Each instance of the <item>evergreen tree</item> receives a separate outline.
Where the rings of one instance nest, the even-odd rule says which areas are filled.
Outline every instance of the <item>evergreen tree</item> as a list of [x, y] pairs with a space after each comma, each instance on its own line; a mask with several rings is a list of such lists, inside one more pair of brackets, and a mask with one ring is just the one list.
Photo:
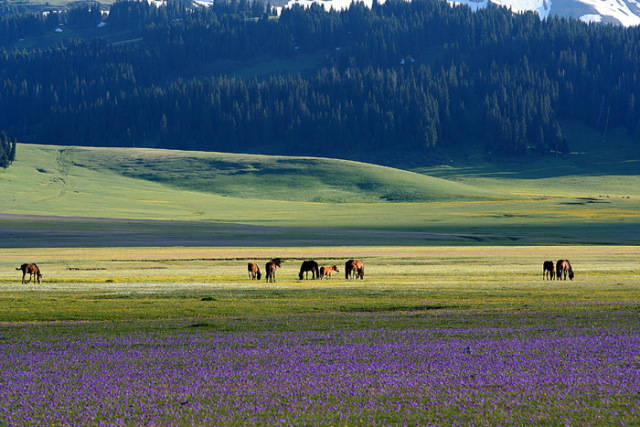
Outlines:
[[10, 141], [5, 132], [4, 131], [0, 133], [0, 167], [6, 168], [15, 160], [16, 148], [16, 141]]

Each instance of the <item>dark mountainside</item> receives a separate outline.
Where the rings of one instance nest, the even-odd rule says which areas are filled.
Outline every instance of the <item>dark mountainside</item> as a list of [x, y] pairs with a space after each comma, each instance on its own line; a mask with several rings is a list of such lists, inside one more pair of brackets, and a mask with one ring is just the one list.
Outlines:
[[[369, 9], [358, 3], [343, 12], [326, 12], [320, 7], [284, 9], [278, 18], [265, 4], [247, 1], [220, 3], [210, 8], [196, 8], [176, 2], [160, 9], [142, 2], [120, 2], [113, 5], [107, 18], [95, 4], [56, 14], [5, 13], [0, 20], [0, 130], [24, 142], [102, 146], [137, 146], [276, 154], [315, 155], [383, 163], [421, 165], [472, 152], [491, 158], [556, 155], [571, 150], [560, 124], [566, 121], [584, 124], [603, 134], [613, 127], [624, 127], [631, 136], [640, 137], [640, 29], [587, 24], [554, 17], [541, 22], [533, 12], [517, 15], [495, 6], [475, 13], [465, 7], [450, 7], [444, 1], [416, 0], [409, 2], [392, 0]], [[62, 24], [64, 39], [53, 33]]]

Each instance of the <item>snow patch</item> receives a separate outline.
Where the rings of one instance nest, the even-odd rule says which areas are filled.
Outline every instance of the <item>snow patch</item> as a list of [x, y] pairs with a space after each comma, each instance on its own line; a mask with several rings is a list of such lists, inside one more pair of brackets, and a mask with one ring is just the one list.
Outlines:
[[545, 19], [549, 15], [551, 8], [551, 0], [491, 0], [495, 5], [506, 7], [516, 13], [523, 13], [529, 11], [533, 11], [537, 12], [541, 19]]
[[[621, 0], [576, 0], [579, 2], [593, 7], [597, 11], [599, 15], [612, 17], [620, 22], [624, 26], [633, 26], [640, 25], [640, 17], [639, 17], [632, 13], [625, 1]], [[637, 4], [634, 0], [633, 5]]]
[[167, 2], [166, 0], [147, 0], [148, 4], [158, 7], [165, 6]]
[[[329, 11], [332, 9], [338, 11], [346, 9], [355, 1], [349, 0], [290, 0], [285, 7], [290, 8], [296, 5], [299, 5], [305, 7], [310, 7], [313, 3], [319, 4], [323, 6], [325, 10]], [[369, 8], [372, 6], [373, 0], [359, 1]], [[378, 4], [383, 4], [385, 0], [378, 0]]]
[[586, 14], [579, 17], [580, 21], [587, 23], [600, 23], [602, 20], [602, 16], [595, 14]]
[[453, 6], [464, 5], [470, 7], [472, 11], [477, 11], [477, 10], [486, 8], [488, 6], [489, 2], [488, 0], [482, 0], [478, 1], [474, 0], [448, 0], [449, 4]]

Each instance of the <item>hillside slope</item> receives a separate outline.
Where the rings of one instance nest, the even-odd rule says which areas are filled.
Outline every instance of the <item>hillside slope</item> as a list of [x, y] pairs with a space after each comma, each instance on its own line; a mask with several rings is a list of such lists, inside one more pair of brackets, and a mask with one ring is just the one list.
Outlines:
[[[263, 224], [285, 223], [289, 225], [340, 224], [387, 224], [408, 219], [397, 208], [402, 205], [421, 217], [426, 214], [424, 203], [404, 203], [410, 201], [439, 203], [456, 199], [461, 203], [501, 199], [495, 193], [481, 190], [469, 185], [400, 170], [361, 163], [327, 159], [260, 156], [145, 149], [89, 148], [19, 144], [15, 163], [10, 168], [0, 171], [0, 191], [5, 195], [0, 214], [73, 216], [82, 217], [193, 220]], [[321, 200], [326, 203], [312, 203]]]
[[19, 144], [15, 163], [9, 169], [0, 169], [0, 190], [4, 196], [0, 209], [0, 247], [79, 246], [247, 245], [251, 246], [341, 244], [447, 244], [471, 242], [525, 242], [540, 244], [587, 242], [614, 243], [636, 243], [640, 221], [640, 175], [592, 170], [590, 174], [560, 176], [535, 168], [525, 175], [500, 172], [491, 166], [476, 168], [449, 166], [420, 171], [449, 178], [441, 179], [367, 164], [327, 159], [220, 154], [143, 149], [86, 148]]
[[398, 169], [358, 162], [323, 158], [219, 153], [150, 149], [94, 148], [69, 148], [64, 150], [65, 155], [73, 165], [97, 171], [106, 171], [127, 177], [162, 183], [177, 189], [186, 189], [234, 197], [260, 199], [317, 202], [414, 202], [483, 199], [497, 197], [499, 193], [489, 192], [476, 187]]

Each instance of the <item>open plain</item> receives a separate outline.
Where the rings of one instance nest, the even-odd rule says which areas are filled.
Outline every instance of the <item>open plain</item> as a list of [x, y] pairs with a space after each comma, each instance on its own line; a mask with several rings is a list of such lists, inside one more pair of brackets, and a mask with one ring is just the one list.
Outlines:
[[[4, 424], [333, 424], [482, 424], [531, 422], [556, 425], [634, 423], [640, 416], [637, 397], [640, 390], [640, 291], [638, 284], [640, 250], [634, 246], [516, 246], [351, 247], [255, 248], [170, 247], [27, 249], [0, 249], [0, 322], [0, 421]], [[342, 274], [329, 280], [297, 280], [297, 269], [303, 259], [314, 258], [322, 265], [342, 264], [350, 257], [360, 257], [366, 265], [365, 280], [345, 280]], [[275, 255], [285, 260], [274, 285], [247, 279], [246, 261], [257, 260], [260, 265]], [[577, 276], [573, 281], [542, 281], [543, 259], [570, 258]], [[21, 284], [15, 267], [26, 259], [37, 259], [44, 276], [43, 284]]]
[[[619, 158], [606, 165], [580, 153], [509, 173], [487, 167], [442, 166], [408, 171], [340, 160], [137, 149], [99, 149], [19, 144], [16, 163], [0, 173], [0, 189], [5, 195], [0, 213], [0, 425], [479, 425], [516, 424], [573, 425], [636, 424], [640, 418], [640, 292], [638, 180], [634, 151], [625, 144]], [[297, 280], [300, 264], [309, 258], [341, 269], [331, 280]], [[573, 281], [542, 280], [543, 260], [569, 259], [576, 274]], [[256, 261], [262, 268], [274, 256], [285, 260], [273, 283], [249, 280], [246, 263]], [[344, 280], [344, 261], [357, 257], [365, 262], [365, 280]], [[20, 264], [36, 262], [44, 276], [42, 283], [21, 284]], [[583, 165], [591, 164], [597, 173], [585, 174]]]

